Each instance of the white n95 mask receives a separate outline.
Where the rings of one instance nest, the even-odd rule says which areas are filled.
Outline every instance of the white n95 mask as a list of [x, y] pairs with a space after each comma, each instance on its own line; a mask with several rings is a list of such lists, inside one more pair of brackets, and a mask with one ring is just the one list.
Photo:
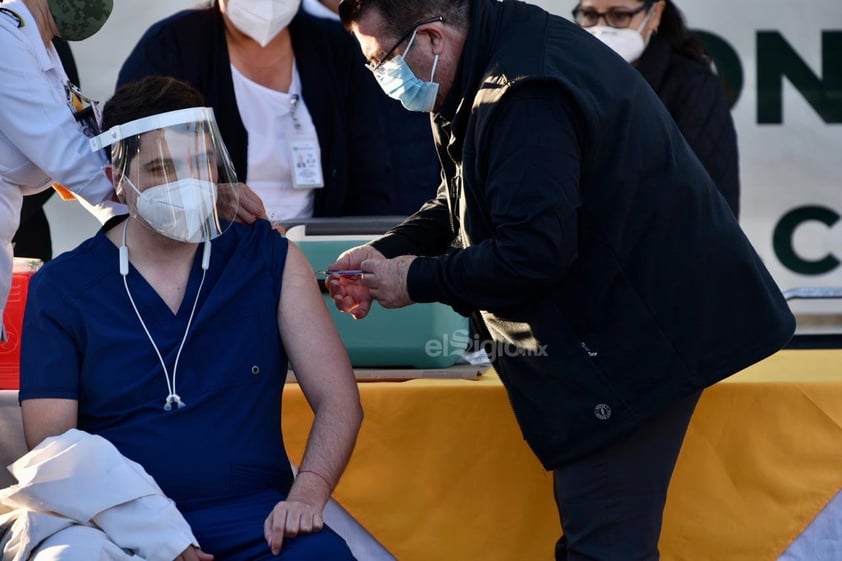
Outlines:
[[206, 226], [208, 220], [214, 211], [216, 203], [216, 185], [212, 182], [188, 177], [173, 182], [147, 188], [141, 193], [129, 179], [125, 178], [128, 183], [137, 193], [136, 209], [139, 216], [154, 230], [165, 237], [180, 241], [194, 243], [209, 239]]
[[226, 4], [226, 13], [230, 20], [239, 30], [253, 39], [259, 44], [264, 47], [285, 28], [289, 25], [299, 9], [302, 0], [228, 0]]
[[643, 53], [650, 37], [644, 39], [640, 31], [644, 28], [652, 13], [651, 9], [637, 29], [627, 28], [616, 28], [609, 26], [598, 25], [584, 28], [590, 33], [613, 50], [627, 61], [631, 63], [639, 59]]
[[[416, 76], [406, 62], [402, 54], [398, 54], [393, 58], [382, 63], [380, 67], [373, 70], [375, 78], [381, 88], [389, 97], [399, 100], [406, 110], [421, 112], [430, 112], [434, 110], [439, 84], [433, 80], [440, 55], [435, 55], [430, 81], [423, 81]], [[414, 32], [403, 54], [409, 51], [415, 39]]]

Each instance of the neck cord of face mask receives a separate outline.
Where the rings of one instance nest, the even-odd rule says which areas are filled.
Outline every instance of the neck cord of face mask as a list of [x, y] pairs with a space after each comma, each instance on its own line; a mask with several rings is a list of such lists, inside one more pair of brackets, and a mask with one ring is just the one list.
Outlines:
[[124, 286], [130, 302], [145, 332], [157, 355], [164, 373], [168, 391], [163, 407], [164, 411], [170, 411], [174, 403], [179, 409], [186, 405], [176, 392], [176, 375], [180, 357], [183, 348], [193, 319], [209, 263], [210, 249], [210, 240], [205, 240], [203, 249], [202, 270], [202, 276], [190, 314], [185, 331], [177, 352], [171, 380], [164, 360], [139, 311], [128, 287], [127, 278], [129, 271], [128, 249], [126, 243], [128, 219], [124, 223], [122, 235], [122, 243], [119, 249], [119, 264]]

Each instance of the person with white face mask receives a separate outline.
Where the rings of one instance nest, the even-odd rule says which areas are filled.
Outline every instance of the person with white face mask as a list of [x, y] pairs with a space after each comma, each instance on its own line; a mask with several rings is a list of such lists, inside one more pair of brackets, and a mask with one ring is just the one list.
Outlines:
[[[140, 465], [180, 513], [190, 531], [167, 540], [148, 531], [142, 516], [157, 517], [150, 508], [124, 527], [86, 525], [101, 530], [99, 538], [119, 546], [127, 553], [120, 557], [187, 561], [280, 559], [354, 561], [345, 540], [324, 524], [324, 508], [350, 456], [362, 418], [358, 392], [350, 362], [325, 306], [311, 267], [301, 252], [262, 220], [252, 225], [232, 223], [238, 207], [238, 182], [212, 113], [197, 90], [172, 78], [152, 77], [120, 88], [104, 109], [104, 133], [91, 139], [93, 149], [110, 148], [108, 174], [130, 214], [110, 221], [95, 236], [45, 265], [32, 279], [23, 340], [20, 387], [24, 431], [29, 447], [75, 428], [108, 439], [119, 453]], [[316, 416], [297, 475], [292, 473], [280, 426], [282, 395], [290, 363]], [[98, 496], [83, 464], [65, 464], [66, 481], [76, 478], [81, 496]], [[66, 550], [61, 559], [104, 559], [90, 543], [81, 553], [57, 534], [49, 542]]]
[[739, 216], [739, 196], [740, 192], [739, 159], [736, 133], [724, 84], [712, 70], [712, 60], [701, 39], [687, 28], [683, 15], [672, 0], [583, 0], [572, 12], [573, 18], [578, 24], [635, 66], [660, 97], [688, 142], [705, 167], [735, 215]]
[[205, 95], [209, 106], [213, 108], [239, 178], [256, 192], [264, 203], [269, 220], [280, 225], [298, 218], [395, 214], [393, 203], [397, 197], [383, 122], [383, 112], [374, 81], [362, 70], [359, 49], [338, 23], [313, 16], [300, 9], [301, 0], [217, 0], [204, 7], [179, 12], [151, 26], [124, 63], [117, 82], [121, 85], [149, 75], [166, 75], [187, 81]]
[[[627, 61], [633, 63], [639, 58], [657, 25], [664, 2], [650, 0], [618, 0], [619, 3], [609, 0], [597, 0], [580, 3], [573, 11], [574, 19], [589, 32], [599, 39]], [[596, 6], [608, 5], [604, 11]], [[621, 3], [627, 1], [628, 6]]]

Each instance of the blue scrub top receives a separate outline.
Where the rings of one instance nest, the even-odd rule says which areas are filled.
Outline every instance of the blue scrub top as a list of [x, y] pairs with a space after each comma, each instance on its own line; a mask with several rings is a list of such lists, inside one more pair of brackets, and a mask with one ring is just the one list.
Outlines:
[[[20, 399], [59, 398], [79, 400], [79, 428], [100, 435], [112, 442], [125, 456], [141, 464], [183, 511], [256, 491], [271, 489], [287, 493], [293, 479], [280, 430], [281, 398], [288, 362], [280, 337], [277, 314], [288, 242], [262, 220], [252, 227], [235, 224], [212, 243], [210, 263], [177, 370], [176, 389], [187, 407], [166, 412], [163, 407], [168, 390], [161, 364], [130, 303], [118, 267], [118, 249], [103, 234], [112, 223], [77, 248], [49, 262], [32, 278], [24, 323]], [[136, 269], [131, 268], [127, 278], [131, 294], [171, 374], [202, 276], [200, 247], [196, 254], [182, 306], [175, 316]]]

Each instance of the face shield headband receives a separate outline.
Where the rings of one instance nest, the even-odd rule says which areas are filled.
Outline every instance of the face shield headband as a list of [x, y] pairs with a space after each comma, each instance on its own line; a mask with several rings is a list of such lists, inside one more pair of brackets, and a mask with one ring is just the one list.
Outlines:
[[139, 218], [155, 231], [168, 238], [195, 243], [216, 238], [228, 228], [236, 215], [238, 204], [238, 184], [231, 159], [223, 143], [211, 108], [189, 108], [146, 117], [113, 127], [90, 141], [92, 151], [110, 146], [115, 185], [118, 195], [125, 200], [133, 217]]

